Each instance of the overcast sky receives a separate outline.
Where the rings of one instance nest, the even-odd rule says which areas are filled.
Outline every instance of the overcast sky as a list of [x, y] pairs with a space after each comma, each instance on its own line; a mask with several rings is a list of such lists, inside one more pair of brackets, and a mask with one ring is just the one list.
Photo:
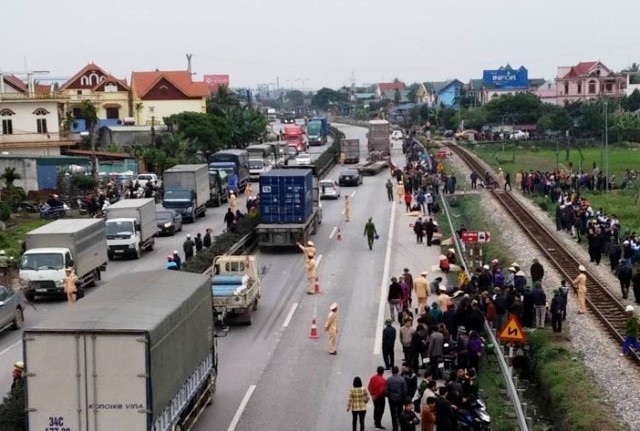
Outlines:
[[558, 66], [599, 59], [616, 71], [633, 62], [640, 62], [640, 0], [384, 0], [113, 0], [102, 2], [79, 0], [2, 0], [2, 11], [0, 69], [6, 71], [24, 70], [25, 56], [30, 69], [49, 70], [52, 76], [69, 77], [91, 60], [118, 77], [130, 79], [130, 71], [186, 69], [186, 53], [193, 53], [193, 69], [201, 80], [203, 74], [229, 74], [232, 86], [255, 86], [260, 83], [279, 83], [283, 87], [304, 88], [337, 87], [350, 84], [353, 71], [357, 85], [399, 78], [407, 83], [455, 78], [467, 82], [471, 78], [482, 78], [482, 69], [494, 69], [509, 62], [514, 68], [523, 65], [529, 69], [529, 77], [554, 78]]

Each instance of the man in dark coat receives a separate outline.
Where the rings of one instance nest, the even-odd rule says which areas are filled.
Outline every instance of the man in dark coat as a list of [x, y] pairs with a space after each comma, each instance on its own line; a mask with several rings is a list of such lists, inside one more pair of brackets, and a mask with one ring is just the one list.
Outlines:
[[211, 234], [212, 230], [211, 228], [207, 228], [206, 231], [206, 232], [203, 238], [203, 246], [204, 248], [208, 248], [211, 246], [212, 242]]
[[456, 431], [456, 414], [451, 404], [447, 398], [448, 391], [446, 386], [444, 386], [439, 389], [439, 395], [436, 399], [435, 409], [436, 417], [436, 426], [438, 431]]
[[631, 282], [632, 276], [632, 269], [630, 265], [627, 260], [620, 260], [619, 267], [617, 272], [617, 276], [619, 280], [623, 299], [627, 299]]
[[191, 234], [187, 234], [186, 239], [183, 243], [183, 250], [185, 254], [185, 262], [194, 256], [194, 254], [195, 243], [191, 238]]
[[195, 240], [195, 246], [196, 252], [198, 252], [202, 251], [203, 247], [203, 242], [202, 238], [201, 233], [197, 233]]
[[533, 259], [533, 263], [530, 268], [530, 272], [532, 280], [532, 283], [535, 284], [535, 282], [539, 281], [541, 282], [544, 276], [544, 269], [537, 259]]
[[388, 318], [385, 322], [385, 327], [382, 333], [382, 353], [385, 364], [385, 369], [390, 370], [394, 365], [394, 351], [396, 339], [396, 330], [393, 326], [393, 320]]
[[532, 326], [534, 314], [534, 296], [529, 286], [526, 286], [525, 291], [523, 298], [523, 303], [522, 322], [522, 326], [531, 328]]

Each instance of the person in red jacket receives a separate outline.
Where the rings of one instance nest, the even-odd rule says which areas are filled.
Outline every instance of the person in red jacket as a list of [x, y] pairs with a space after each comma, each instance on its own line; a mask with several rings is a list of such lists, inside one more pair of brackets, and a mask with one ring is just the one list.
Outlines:
[[411, 194], [408, 190], [404, 195], [404, 200], [406, 207], [406, 212], [410, 212], [411, 210], [411, 204], [413, 199]]
[[378, 366], [375, 375], [371, 377], [368, 386], [368, 390], [373, 401], [374, 409], [374, 428], [379, 429], [383, 429], [381, 422], [384, 413], [386, 400], [386, 380], [383, 375], [385, 370], [383, 366]]

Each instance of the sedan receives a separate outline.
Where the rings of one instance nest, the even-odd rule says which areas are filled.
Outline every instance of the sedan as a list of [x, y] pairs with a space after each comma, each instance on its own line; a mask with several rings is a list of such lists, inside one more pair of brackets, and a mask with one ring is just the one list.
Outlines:
[[305, 153], [299, 153], [294, 160], [294, 164], [298, 166], [309, 165], [311, 164], [311, 157], [309, 154]]
[[363, 174], [356, 169], [344, 169], [340, 172], [339, 181], [340, 186], [350, 185], [357, 186], [363, 183]]
[[169, 235], [173, 236], [178, 231], [182, 231], [182, 218], [181, 214], [174, 210], [169, 210], [165, 209], [163, 210], [158, 210], [156, 213], [158, 231], [158, 235]]
[[338, 183], [334, 180], [329, 179], [327, 180], [322, 180], [319, 182], [320, 194], [320, 199], [338, 199], [340, 196], [340, 187]]
[[0, 329], [4, 329], [10, 325], [14, 329], [19, 329], [22, 327], [24, 319], [24, 308], [25, 302], [23, 294], [21, 290], [15, 289], [15, 290], [0, 284]]

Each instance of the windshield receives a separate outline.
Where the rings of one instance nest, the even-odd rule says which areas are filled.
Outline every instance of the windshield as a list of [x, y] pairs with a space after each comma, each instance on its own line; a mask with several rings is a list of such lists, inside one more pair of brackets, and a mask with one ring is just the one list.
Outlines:
[[25, 254], [22, 259], [20, 269], [25, 270], [59, 270], [64, 268], [64, 259], [62, 253], [41, 253], [39, 254]]
[[154, 178], [150, 175], [138, 175], [137, 179], [140, 180], [151, 180]]
[[117, 222], [109, 221], [106, 224], [106, 236], [126, 235], [130, 235], [133, 233], [134, 229], [133, 223], [130, 221], [126, 222], [122, 221]]
[[161, 211], [156, 213], [156, 217], [157, 221], [162, 222], [169, 221], [173, 221], [173, 213], [168, 211]]
[[341, 175], [358, 175], [358, 172], [354, 170], [343, 170], [342, 172], [341, 170]]
[[307, 127], [307, 133], [315, 135], [320, 133], [321, 129], [321, 123], [317, 122], [310, 122]]
[[188, 190], [167, 190], [164, 195], [164, 199], [167, 200], [191, 200], [191, 192]]
[[261, 160], [249, 160], [249, 165], [250, 169], [262, 169], [264, 165], [264, 162]]

